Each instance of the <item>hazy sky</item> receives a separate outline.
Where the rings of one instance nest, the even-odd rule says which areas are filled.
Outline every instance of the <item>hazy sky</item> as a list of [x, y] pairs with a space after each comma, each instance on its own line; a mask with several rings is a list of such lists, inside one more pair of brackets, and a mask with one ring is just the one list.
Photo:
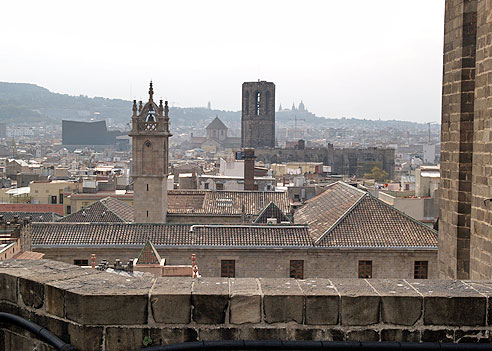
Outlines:
[[44, 1], [3, 1], [0, 25], [0, 81], [35, 83], [56, 92], [79, 95], [143, 99], [147, 98], [148, 80], [153, 79], [156, 96], [167, 99], [175, 106], [205, 106], [210, 100], [214, 109], [240, 110], [241, 82], [261, 79], [276, 83], [276, 104], [288, 107], [302, 99], [310, 111], [326, 117], [353, 117], [375, 119], [398, 119], [424, 122], [440, 120], [444, 0], [363, 0], [277, 1], [271, 0], [225, 1], [100, 1]]

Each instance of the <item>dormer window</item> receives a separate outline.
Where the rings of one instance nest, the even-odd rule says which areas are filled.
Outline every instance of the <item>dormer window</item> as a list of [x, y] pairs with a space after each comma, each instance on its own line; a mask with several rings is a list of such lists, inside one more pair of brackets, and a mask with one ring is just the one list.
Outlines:
[[156, 122], [155, 113], [155, 111], [153, 107], [152, 102], [151, 104], [150, 102], [148, 111], [145, 122]]

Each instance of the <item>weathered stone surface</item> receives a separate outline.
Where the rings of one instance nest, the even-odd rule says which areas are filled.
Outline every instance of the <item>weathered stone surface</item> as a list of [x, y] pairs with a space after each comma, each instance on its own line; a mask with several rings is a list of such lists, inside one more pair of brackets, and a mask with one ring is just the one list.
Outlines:
[[9, 274], [0, 272], [0, 287], [2, 287], [0, 290], [0, 299], [7, 300], [13, 302], [17, 302], [18, 295], [17, 286], [17, 276]]
[[489, 343], [489, 332], [485, 330], [456, 330], [455, 333], [455, 337], [454, 342], [459, 343]]
[[421, 337], [419, 330], [394, 329], [385, 329], [381, 331], [381, 341], [385, 341], [406, 342], [419, 342]]
[[279, 278], [267, 279], [261, 278], [260, 282], [263, 295], [263, 301], [265, 322], [270, 323], [294, 321], [301, 324], [303, 320], [303, 295], [296, 280]]
[[331, 281], [327, 279], [309, 279], [307, 280], [300, 280], [298, 282], [305, 297], [305, 319], [306, 324], [313, 324], [318, 325], [322, 324], [333, 325], [338, 323], [340, 298], [339, 295]]
[[31, 307], [38, 309], [44, 305], [44, 284], [38, 282], [34, 280], [29, 279], [19, 278], [19, 295], [25, 305]]
[[70, 323], [68, 326], [69, 341], [77, 350], [92, 351], [97, 351], [102, 350], [103, 342], [103, 327], [97, 327], [81, 326], [74, 324]]
[[364, 342], [379, 341], [379, 333], [375, 330], [368, 329], [366, 330], [360, 330], [348, 331], [346, 337], [346, 341], [357, 341]]
[[367, 325], [379, 323], [379, 311], [380, 297], [368, 283], [363, 279], [332, 279], [331, 281], [341, 296], [341, 324], [346, 326], [349, 325]]
[[145, 324], [147, 321], [147, 314], [148, 294], [152, 284], [152, 279], [145, 278], [129, 277], [108, 273], [101, 273], [96, 275], [89, 275], [65, 281], [49, 283], [51, 286], [65, 290], [65, 300], [66, 318], [82, 324], [87, 324], [91, 325], [98, 324]]
[[241, 328], [239, 331], [239, 339], [244, 340], [287, 340], [287, 328], [278, 328], [252, 327], [250, 328]]
[[450, 329], [434, 330], [425, 329], [422, 333], [422, 342], [441, 342], [452, 343], [454, 339], [454, 331]]
[[199, 331], [199, 336], [200, 340], [239, 340], [239, 329], [237, 328], [219, 327], [221, 328], [201, 328]]
[[171, 323], [175, 324], [180, 323], [186, 324], [190, 322], [191, 316], [191, 295], [193, 280], [194, 279], [185, 277], [167, 278], [162, 277], [157, 279], [152, 290], [151, 301], [152, 310], [155, 321], [159, 323]]
[[234, 324], [255, 323], [259, 323], [261, 320], [261, 296], [257, 280], [253, 278], [245, 278], [241, 279], [230, 279], [230, 323]]
[[166, 345], [194, 341], [198, 340], [198, 333], [196, 329], [192, 328], [151, 328], [150, 331], [150, 335], [149, 335], [152, 340], [152, 346]]
[[229, 300], [229, 283], [227, 278], [208, 278], [206, 279], [195, 279], [192, 293], [193, 315], [193, 320], [198, 323], [209, 324], [221, 324], [225, 322], [226, 311]]
[[468, 326], [485, 325], [486, 305], [486, 298], [474, 290], [468, 285], [460, 281], [430, 281], [413, 281], [409, 283], [424, 296], [424, 325], [431, 325]]
[[5, 346], [4, 350], [8, 351], [21, 350], [25, 350], [48, 351], [52, 351], [56, 349], [38, 340], [32, 338], [19, 335], [12, 333], [8, 331], [4, 331], [4, 340]]
[[147, 330], [140, 328], [131, 328], [110, 327], [106, 328], [105, 343], [105, 349], [115, 351], [135, 351], [140, 349], [143, 345], [144, 338], [147, 334]]
[[423, 298], [408, 284], [404, 280], [372, 279], [368, 283], [381, 295], [381, 316], [383, 324], [384, 323], [410, 326], [415, 324], [420, 319], [422, 315]]
[[301, 328], [297, 326], [295, 327], [288, 327], [288, 340], [301, 340], [332, 341], [340, 341], [344, 339], [344, 335], [343, 331], [338, 329], [316, 328]]
[[484, 281], [476, 282], [471, 282], [467, 281], [466, 284], [470, 286], [481, 294], [487, 296], [488, 304], [487, 321], [487, 325], [491, 326], [492, 324], [492, 283]]

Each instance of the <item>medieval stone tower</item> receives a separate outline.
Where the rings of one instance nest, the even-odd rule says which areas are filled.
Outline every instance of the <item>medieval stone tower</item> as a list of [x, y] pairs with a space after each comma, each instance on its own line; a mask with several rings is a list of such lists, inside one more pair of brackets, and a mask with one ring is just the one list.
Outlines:
[[271, 82], [261, 81], [256, 82], [245, 82], [242, 86], [242, 125], [241, 129], [242, 147], [254, 148], [269, 147], [275, 147], [275, 84]]
[[135, 223], [158, 223], [166, 222], [167, 204], [168, 153], [169, 141], [170, 134], [169, 129], [168, 102], [160, 101], [158, 106], [153, 100], [153, 87], [151, 81], [149, 91], [149, 100], [144, 106], [140, 100], [138, 107], [135, 99], [133, 103], [132, 129], [129, 134], [132, 138], [132, 149], [133, 165], [132, 169], [134, 186]]

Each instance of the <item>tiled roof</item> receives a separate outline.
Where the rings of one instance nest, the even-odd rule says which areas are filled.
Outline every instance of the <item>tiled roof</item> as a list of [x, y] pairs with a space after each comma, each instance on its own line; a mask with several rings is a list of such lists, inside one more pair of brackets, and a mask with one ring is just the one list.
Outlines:
[[290, 205], [287, 192], [270, 192], [248, 191], [218, 191], [196, 190], [170, 190], [168, 193], [168, 214], [198, 214], [221, 215], [243, 215], [243, 208], [246, 216], [257, 216], [270, 202], [274, 202], [284, 213], [288, 213]]
[[36, 223], [32, 227], [33, 232], [32, 243], [33, 247], [58, 246], [143, 246], [149, 239], [156, 246], [252, 247], [301, 247], [312, 246], [312, 242], [309, 236], [307, 226], [270, 226], [210, 225], [150, 224], [120, 223], [52, 223], [48, 224]]
[[339, 218], [345, 214], [358, 201], [365, 195], [365, 192], [343, 182], [336, 182], [328, 186], [324, 192], [311, 199], [306, 201], [305, 205], [295, 212], [294, 217], [294, 222], [310, 225], [310, 233], [314, 241], [318, 240], [322, 235], [336, 223]]
[[147, 241], [144, 246], [137, 259], [136, 264], [160, 264], [161, 260], [160, 256], [153, 245], [150, 240], [147, 240]]
[[208, 129], [220, 129], [218, 130], [224, 129], [228, 129], [228, 127], [217, 117], [205, 128]]
[[311, 236], [315, 242], [315, 246], [339, 248], [374, 248], [437, 249], [437, 235], [435, 231], [371, 195], [342, 182], [338, 182], [329, 186], [325, 192], [308, 201], [305, 206], [295, 213], [295, 222], [309, 224]]
[[0, 212], [0, 213], [7, 222], [13, 221], [14, 216], [17, 216], [21, 220], [29, 218], [33, 222], [54, 222], [63, 217], [53, 212]]
[[63, 205], [51, 204], [30, 204], [24, 203], [22, 204], [19, 203], [15, 204], [0, 204], [0, 212], [41, 212], [45, 213], [50, 212], [54, 212], [60, 215], [64, 216], [64, 209]]
[[352, 248], [352, 247], [367, 248], [421, 248], [437, 249], [438, 241], [437, 235], [435, 231], [429, 227], [419, 222], [371, 195], [367, 194], [354, 208], [333, 227], [320, 239], [317, 245], [322, 246]]
[[69, 215], [60, 219], [59, 222], [70, 222], [74, 223], [95, 222], [132, 222], [134, 217], [134, 210], [132, 206], [112, 197], [106, 197], [84, 208], [79, 211]]

